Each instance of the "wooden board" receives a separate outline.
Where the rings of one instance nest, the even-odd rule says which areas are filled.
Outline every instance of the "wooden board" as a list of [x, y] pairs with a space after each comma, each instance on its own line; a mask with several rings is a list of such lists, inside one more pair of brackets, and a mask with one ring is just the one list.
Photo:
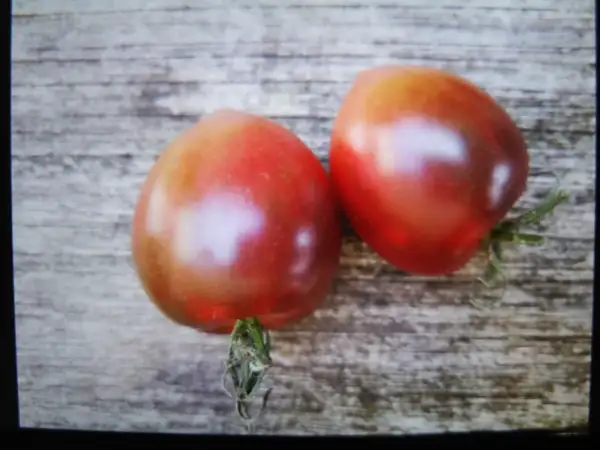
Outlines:
[[430, 65], [456, 71], [484, 87], [514, 116], [530, 144], [532, 175], [520, 207], [531, 206], [550, 190], [555, 180], [547, 172], [555, 172], [571, 196], [546, 226], [547, 246], [508, 252], [510, 284], [503, 299], [488, 299], [482, 308], [469, 303], [474, 265], [451, 278], [429, 279], [404, 276], [383, 263], [352, 235], [346, 238], [339, 281], [327, 304], [307, 320], [274, 335], [273, 395], [257, 431], [265, 433], [404, 433], [587, 425], [592, 304], [595, 154], [595, 94], [594, 3], [590, 0], [442, 0], [430, 3], [411, 0], [236, 1], [126, 0], [119, 2], [85, 2], [77, 0], [25, 0], [13, 2], [12, 127], [13, 197], [16, 309], [20, 414], [22, 426], [181, 432], [242, 433], [230, 400], [219, 388], [228, 338], [201, 334], [169, 323], [147, 300], [132, 269], [129, 245], [130, 220], [140, 185], [161, 149], [179, 132], [192, 125], [199, 116], [220, 107], [234, 107], [265, 114], [294, 129], [326, 163], [328, 136], [337, 106], [358, 69], [389, 62]]

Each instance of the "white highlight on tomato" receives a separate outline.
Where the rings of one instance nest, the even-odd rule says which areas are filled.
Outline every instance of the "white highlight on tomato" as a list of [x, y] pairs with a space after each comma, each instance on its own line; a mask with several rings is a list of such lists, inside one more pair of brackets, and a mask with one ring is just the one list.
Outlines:
[[394, 135], [395, 130], [394, 126], [384, 126], [377, 129], [375, 136], [376, 143], [375, 150], [375, 158], [377, 166], [382, 173], [387, 174], [391, 174], [395, 172], [396, 158], [397, 149], [395, 148]]
[[315, 236], [314, 229], [310, 225], [299, 229], [295, 236], [295, 248], [297, 256], [290, 270], [294, 274], [300, 274], [306, 271], [306, 270], [312, 261], [314, 257], [312, 250], [314, 243]]
[[359, 153], [364, 153], [368, 151], [368, 139], [367, 130], [364, 124], [358, 123], [349, 128], [347, 139], [352, 149]]
[[245, 240], [254, 236], [262, 230], [264, 223], [264, 217], [261, 211], [240, 194], [228, 192], [226, 193], [210, 194], [198, 204], [182, 209], [177, 218], [175, 224], [173, 247], [176, 257], [186, 264], [195, 265], [207, 265], [230, 266], [236, 261], [242, 244]]
[[489, 188], [489, 198], [491, 206], [494, 207], [498, 205], [501, 200], [505, 187], [510, 178], [511, 174], [511, 170], [509, 165], [505, 163], [500, 163], [493, 168], [491, 182]]
[[467, 144], [460, 133], [435, 121], [419, 117], [407, 117], [387, 126], [379, 127], [376, 132], [376, 160], [380, 169], [384, 172], [390, 173], [396, 171], [415, 173], [421, 172], [427, 164], [440, 162], [452, 164], [461, 164], [468, 157]]
[[149, 234], [152, 235], [157, 236], [163, 233], [165, 229], [165, 223], [168, 206], [168, 199], [163, 185], [158, 180], [154, 185], [150, 193], [146, 215], [146, 227]]

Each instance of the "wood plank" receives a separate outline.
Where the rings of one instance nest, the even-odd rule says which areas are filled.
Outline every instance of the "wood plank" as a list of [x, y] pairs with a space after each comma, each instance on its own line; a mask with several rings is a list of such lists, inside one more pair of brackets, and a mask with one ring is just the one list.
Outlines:
[[243, 430], [219, 384], [228, 340], [175, 326], [160, 315], [144, 296], [130, 263], [129, 226], [139, 187], [158, 153], [176, 134], [213, 109], [226, 106], [261, 112], [294, 129], [327, 166], [328, 135], [335, 112], [355, 73], [365, 67], [392, 62], [430, 65], [453, 70], [473, 80], [497, 97], [521, 127], [530, 146], [532, 174], [519, 208], [530, 207], [553, 187], [553, 171], [572, 195], [542, 231], [548, 236], [547, 246], [507, 252], [509, 285], [501, 300], [495, 291], [478, 307], [469, 301], [477, 260], [451, 278], [406, 277], [382, 262], [350, 232], [346, 235], [339, 279], [327, 303], [312, 316], [274, 335], [274, 366], [270, 383], [275, 387], [259, 432], [299, 434], [400, 433], [586, 425], [588, 412], [594, 241], [596, 91], [593, 1], [525, 0], [517, 3], [492, 0], [441, 0], [433, 6], [411, 0], [363, 2], [231, 1], [225, 10], [219, 2], [204, 0], [191, 7], [181, 0], [99, 2], [22, 0], [13, 2], [12, 139], [16, 314], [21, 425], [59, 428], [239, 433]]

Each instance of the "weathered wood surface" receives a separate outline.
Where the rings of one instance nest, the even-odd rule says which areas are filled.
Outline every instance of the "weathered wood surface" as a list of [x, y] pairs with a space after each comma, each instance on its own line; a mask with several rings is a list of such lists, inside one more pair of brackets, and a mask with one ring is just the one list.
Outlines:
[[[103, 2], [32, 0], [13, 3], [12, 127], [13, 199], [18, 367], [21, 422], [23, 426], [230, 433], [243, 432], [219, 386], [227, 338], [199, 334], [166, 321], [146, 299], [130, 265], [129, 226], [139, 186], [163, 145], [204, 113], [226, 105], [270, 115], [292, 128], [325, 160], [329, 129], [337, 106], [357, 70], [384, 62], [422, 63], [454, 70], [477, 82], [498, 98], [520, 124], [530, 145], [533, 172], [554, 171], [572, 195], [547, 227], [548, 246], [508, 253], [511, 282], [504, 298], [477, 309], [469, 301], [469, 268], [449, 279], [407, 278], [380, 262], [371, 252], [351, 236], [347, 238], [338, 285], [327, 304], [312, 317], [274, 336], [276, 368], [272, 371], [273, 394], [258, 431], [266, 433], [400, 433], [586, 425], [588, 412], [593, 267], [595, 108], [594, 6], [592, 0], [540, 0], [342, 1], [271, 1], [190, 2], [175, 0]], [[531, 205], [552, 188], [553, 177], [533, 174], [521, 206]]]

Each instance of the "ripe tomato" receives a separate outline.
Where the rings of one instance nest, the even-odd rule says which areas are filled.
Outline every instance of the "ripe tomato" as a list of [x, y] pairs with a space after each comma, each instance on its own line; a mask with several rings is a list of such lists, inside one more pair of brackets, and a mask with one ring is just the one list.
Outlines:
[[237, 318], [257, 317], [264, 328], [275, 329], [312, 312], [327, 295], [338, 266], [341, 238], [340, 224], [328, 175], [316, 157], [304, 143], [289, 130], [265, 118], [234, 110], [221, 110], [205, 117], [170, 143], [152, 168], [142, 188], [134, 214], [132, 233], [132, 249], [134, 265], [148, 296], [167, 317], [180, 324], [215, 333], [230, 332]]
[[484, 91], [458, 76], [434, 68], [387, 66], [367, 70], [359, 74], [341, 106], [333, 127], [330, 150], [330, 171], [336, 194], [356, 232], [375, 252], [397, 268], [413, 274], [430, 275], [448, 274], [462, 267], [474, 254], [492, 227], [504, 217], [525, 190], [529, 168], [529, 159], [525, 142], [517, 127], [506, 112]]

